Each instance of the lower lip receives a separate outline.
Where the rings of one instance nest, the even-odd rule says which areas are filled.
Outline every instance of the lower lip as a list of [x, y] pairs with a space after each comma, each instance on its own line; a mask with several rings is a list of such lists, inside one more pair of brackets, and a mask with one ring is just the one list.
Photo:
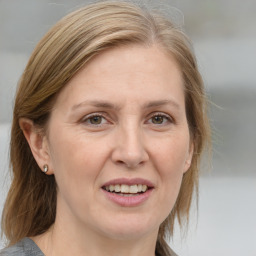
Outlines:
[[121, 196], [121, 195], [109, 192], [103, 189], [102, 190], [108, 199], [117, 204], [124, 207], [131, 207], [138, 206], [145, 202], [150, 196], [153, 190], [154, 189], [150, 189], [145, 192], [141, 194], [128, 196]]

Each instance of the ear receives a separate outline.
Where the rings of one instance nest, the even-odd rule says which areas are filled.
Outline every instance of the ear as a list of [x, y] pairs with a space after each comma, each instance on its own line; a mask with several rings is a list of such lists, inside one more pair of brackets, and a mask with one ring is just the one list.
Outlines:
[[49, 174], [53, 174], [52, 172], [52, 168], [50, 160], [49, 148], [48, 143], [46, 136], [42, 134], [39, 129], [35, 127], [34, 123], [30, 119], [24, 118], [20, 118], [19, 123], [20, 128], [21, 128], [26, 139], [30, 147], [32, 153], [38, 165], [43, 172], [44, 168], [43, 165], [47, 164], [48, 166], [48, 170], [47, 175]]
[[192, 160], [194, 151], [194, 143], [191, 142], [189, 148], [189, 149], [185, 163], [184, 170], [183, 174], [184, 173], [187, 172], [191, 165]]

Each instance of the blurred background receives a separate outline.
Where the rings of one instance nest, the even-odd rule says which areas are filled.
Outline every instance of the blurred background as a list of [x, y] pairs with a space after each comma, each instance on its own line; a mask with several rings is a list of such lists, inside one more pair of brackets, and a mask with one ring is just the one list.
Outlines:
[[[159, 7], [173, 17], [174, 21], [183, 26], [186, 32], [192, 39], [200, 68], [211, 104], [209, 110], [213, 134], [213, 159], [210, 165], [206, 161], [202, 166], [200, 182], [198, 216], [194, 208], [192, 212], [189, 230], [186, 239], [178, 227], [171, 243], [172, 248], [181, 256], [220, 256], [224, 255], [241, 256], [256, 256], [256, 118], [256, 0], [184, 0], [148, 1], [144, 0], [140, 2]], [[0, 214], [9, 185], [8, 166], [8, 145], [13, 102], [17, 82], [33, 49], [39, 40], [53, 24], [66, 14], [89, 2], [84, 0], [0, 0]], [[4, 246], [4, 241], [0, 241], [0, 248]]]

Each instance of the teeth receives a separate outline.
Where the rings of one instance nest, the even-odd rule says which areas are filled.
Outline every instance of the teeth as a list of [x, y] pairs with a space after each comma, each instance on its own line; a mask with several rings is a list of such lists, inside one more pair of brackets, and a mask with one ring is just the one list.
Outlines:
[[121, 188], [121, 193], [129, 193], [129, 186], [127, 185], [123, 185], [122, 183]]
[[110, 185], [105, 187], [106, 190], [110, 192], [114, 192], [118, 193], [120, 192], [124, 194], [134, 194], [147, 191], [148, 188], [147, 185], [138, 184], [132, 185], [131, 186], [124, 184], [120, 184], [122, 185], [116, 184], [118, 185]]
[[114, 192], [118, 192], [117, 193], [121, 191], [121, 186], [119, 185], [114, 185]]
[[146, 185], [142, 185], [142, 192], [145, 192], [147, 190], [147, 186]]
[[138, 193], [138, 186], [137, 185], [133, 185], [131, 186], [130, 187], [129, 192], [132, 193]]

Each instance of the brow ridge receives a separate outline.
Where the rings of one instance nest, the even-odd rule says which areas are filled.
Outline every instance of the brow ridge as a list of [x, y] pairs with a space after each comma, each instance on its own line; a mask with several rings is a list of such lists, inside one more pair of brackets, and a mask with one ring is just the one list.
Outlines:
[[[97, 100], [87, 100], [73, 106], [72, 109], [73, 110], [74, 110], [81, 107], [85, 105], [88, 105], [93, 106], [98, 108], [117, 109], [121, 109], [121, 106], [116, 105], [107, 101]], [[179, 109], [180, 107], [180, 105], [176, 102], [172, 100], [166, 99], [162, 100], [157, 100], [148, 102], [142, 105], [142, 108], [145, 109], [162, 106], [165, 105], [169, 105], [169, 104]]]

